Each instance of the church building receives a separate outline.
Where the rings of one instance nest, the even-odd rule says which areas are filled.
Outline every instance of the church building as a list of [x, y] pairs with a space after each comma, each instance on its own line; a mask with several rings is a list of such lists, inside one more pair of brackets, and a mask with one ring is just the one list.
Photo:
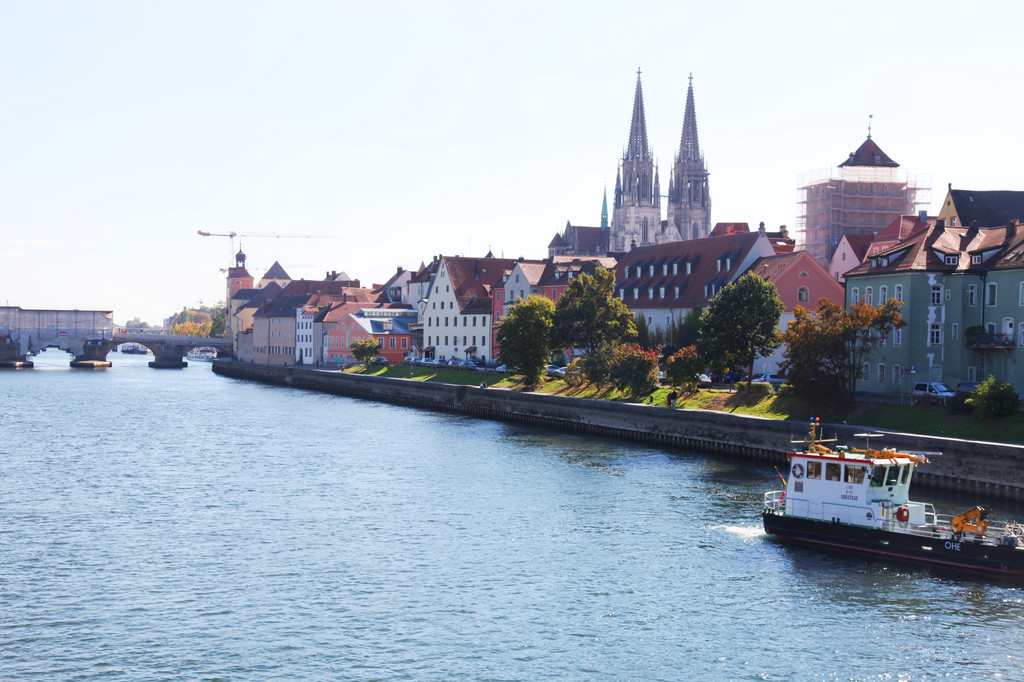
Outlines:
[[[709, 173], [699, 146], [692, 80], [691, 76], [688, 88], [680, 146], [670, 173], [667, 195], [662, 195], [659, 172], [648, 138], [641, 78], [638, 70], [628, 139], [617, 171], [611, 219], [609, 223], [606, 196], [602, 209], [602, 227], [586, 227], [567, 224], [564, 231], [556, 234], [549, 245], [549, 256], [600, 256], [609, 253], [624, 253], [637, 246], [645, 246], [708, 237], [711, 232]], [[663, 198], [667, 199], [667, 219], [662, 219], [661, 207]]]

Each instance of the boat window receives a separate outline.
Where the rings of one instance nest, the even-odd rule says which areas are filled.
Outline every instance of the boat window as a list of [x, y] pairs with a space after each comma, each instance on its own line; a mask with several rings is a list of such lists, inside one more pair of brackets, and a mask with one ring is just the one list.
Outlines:
[[888, 470], [885, 485], [888, 486], [895, 485], [898, 483], [900, 468], [899, 466], [891, 466]]
[[908, 465], [901, 467], [902, 471], [901, 484], [907, 483], [909, 477], [909, 473], [912, 468]]
[[806, 477], [809, 479], [821, 479], [821, 461], [807, 461], [807, 468]]
[[882, 486], [885, 479], [886, 467], [882, 466], [875, 466], [872, 471], [870, 486]]
[[832, 481], [840, 481], [841, 464], [839, 463], [826, 463], [826, 479]]
[[858, 484], [862, 484], [865, 476], [866, 468], [862, 466], [846, 465], [844, 481], [848, 483]]

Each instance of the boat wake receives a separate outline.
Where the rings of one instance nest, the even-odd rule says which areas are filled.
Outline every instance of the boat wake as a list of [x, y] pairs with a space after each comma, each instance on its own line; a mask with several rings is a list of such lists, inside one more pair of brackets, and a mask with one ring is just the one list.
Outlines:
[[712, 527], [712, 530], [719, 531], [723, 531], [741, 538], [748, 541], [757, 538], [766, 534], [762, 525], [758, 524], [749, 526], [718, 526]]

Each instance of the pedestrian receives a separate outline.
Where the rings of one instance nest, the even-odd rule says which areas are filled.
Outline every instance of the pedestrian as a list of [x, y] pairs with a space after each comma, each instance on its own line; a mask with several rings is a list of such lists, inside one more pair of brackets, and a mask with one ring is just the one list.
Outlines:
[[674, 408], [679, 395], [677, 393], [674, 388], [668, 395], [666, 399], [666, 403], [669, 408]]

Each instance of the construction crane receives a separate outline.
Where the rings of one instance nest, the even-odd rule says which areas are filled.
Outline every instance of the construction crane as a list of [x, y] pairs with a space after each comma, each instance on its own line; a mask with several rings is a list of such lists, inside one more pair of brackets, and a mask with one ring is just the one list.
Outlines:
[[256, 233], [238, 233], [233, 231], [226, 233], [214, 233], [201, 230], [197, 230], [197, 235], [207, 237], [225, 237], [229, 238], [229, 265], [235, 256], [234, 241], [235, 237], [246, 238], [274, 238], [278, 239], [285, 238], [324, 239], [338, 239], [343, 238], [339, 235], [326, 235], [292, 234]]

